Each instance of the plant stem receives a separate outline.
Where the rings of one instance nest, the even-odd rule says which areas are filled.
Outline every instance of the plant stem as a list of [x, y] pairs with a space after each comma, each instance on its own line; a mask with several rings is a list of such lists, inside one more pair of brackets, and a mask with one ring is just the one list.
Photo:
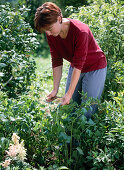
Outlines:
[[70, 159], [71, 159], [72, 147], [72, 136], [73, 124], [75, 122], [72, 122], [71, 130], [71, 134], [70, 147]]

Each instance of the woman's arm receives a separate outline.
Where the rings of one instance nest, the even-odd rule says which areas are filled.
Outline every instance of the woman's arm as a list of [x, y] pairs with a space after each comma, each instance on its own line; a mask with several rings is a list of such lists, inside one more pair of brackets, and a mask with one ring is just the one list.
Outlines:
[[69, 104], [75, 89], [78, 82], [80, 76], [81, 70], [80, 70], [76, 68], [74, 68], [72, 73], [71, 82], [69, 88], [67, 92], [62, 99], [61, 105], [64, 105]]
[[46, 100], [48, 101], [46, 102], [50, 102], [56, 98], [58, 96], [56, 96], [58, 92], [59, 88], [59, 86], [62, 74], [62, 65], [54, 68], [53, 69], [53, 91], [48, 95]]

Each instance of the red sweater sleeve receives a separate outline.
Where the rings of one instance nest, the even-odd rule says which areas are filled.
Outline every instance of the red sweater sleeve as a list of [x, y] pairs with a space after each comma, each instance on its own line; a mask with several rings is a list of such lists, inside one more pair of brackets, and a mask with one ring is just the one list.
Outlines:
[[75, 47], [73, 59], [71, 63], [72, 66], [80, 70], [82, 70], [83, 66], [85, 63], [88, 50], [88, 37], [89, 37], [87, 32], [80, 32], [77, 36], [75, 43]]
[[46, 35], [48, 43], [50, 50], [52, 62], [52, 68], [62, 65], [63, 65], [63, 58], [59, 55], [58, 54], [56, 48], [55, 42], [56, 41], [52, 42], [52, 38], [54, 37]]

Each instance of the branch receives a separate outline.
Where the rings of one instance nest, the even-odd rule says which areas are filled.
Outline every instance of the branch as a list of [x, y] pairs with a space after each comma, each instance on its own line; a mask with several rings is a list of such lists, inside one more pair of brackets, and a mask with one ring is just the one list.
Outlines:
[[11, 76], [9, 80], [5, 83], [4, 84], [1, 88], [1, 91], [13, 78], [13, 76]]

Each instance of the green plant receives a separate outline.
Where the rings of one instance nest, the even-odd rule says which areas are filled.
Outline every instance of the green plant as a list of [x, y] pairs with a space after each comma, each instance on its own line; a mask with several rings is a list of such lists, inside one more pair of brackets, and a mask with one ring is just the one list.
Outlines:
[[[124, 54], [123, 45], [124, 47], [123, 38], [123, 7], [119, 1], [114, 0], [109, 3], [105, 3], [104, 1], [100, 0], [97, 1], [93, 1], [95, 2], [91, 5], [86, 7], [85, 6], [81, 7], [77, 10], [75, 10], [75, 8], [73, 13], [70, 17], [80, 20], [88, 25], [93, 33], [94, 36], [97, 42], [102, 49], [106, 56], [108, 64], [107, 65], [107, 74], [104, 92], [103, 99], [110, 99], [109, 92], [110, 91], [119, 91], [123, 89], [124, 85], [124, 81], [123, 76], [124, 69], [123, 58]], [[72, 6], [71, 9], [73, 10]], [[118, 76], [118, 81], [117, 79]]]
[[50, 158], [45, 162], [49, 165], [53, 163], [57, 165], [61, 165], [64, 164], [71, 169], [79, 169], [84, 167], [88, 169], [88, 168], [92, 169], [111, 168], [124, 168], [123, 161], [124, 136], [123, 117], [123, 113], [124, 109], [123, 104], [124, 100], [123, 99], [123, 92], [121, 92], [116, 95], [112, 93], [113, 102], [109, 102], [105, 101], [103, 104], [99, 104], [99, 110], [88, 122], [84, 115], [90, 107], [91, 103], [98, 102], [90, 99], [85, 103], [83, 103], [81, 107], [77, 107], [77, 105], [73, 103], [69, 105], [54, 109], [51, 109], [51, 114], [46, 114], [45, 118], [41, 126], [39, 123], [39, 127], [43, 130], [45, 138], [47, 142], [47, 146], [44, 154], [45, 158], [48, 153]]
[[107, 57], [107, 59], [113, 62], [119, 60], [121, 60], [123, 55], [124, 55], [123, 50], [123, 44], [124, 46], [122, 39], [123, 41], [123, 7], [120, 3], [115, 0], [110, 3], [106, 3], [103, 1], [99, 1], [101, 0], [97, 1], [93, 1], [95, 2], [91, 5], [86, 7], [81, 7], [73, 13], [70, 17], [81, 20], [81, 21], [85, 23], [89, 26], [93, 33], [95, 38], [102, 49], [105, 53]]
[[105, 122], [105, 126], [106, 130], [103, 137], [102, 137], [104, 141], [104, 146], [103, 148], [99, 148], [99, 146], [96, 150], [92, 150], [90, 153], [90, 156], [88, 156], [89, 161], [92, 160], [93, 162], [93, 167], [98, 169], [103, 167], [108, 168], [112, 168], [123, 169], [124, 167], [123, 159], [124, 159], [123, 153], [124, 151], [124, 124], [123, 126], [124, 118], [124, 91], [116, 93], [115, 92], [111, 92], [111, 96], [113, 100], [114, 101], [105, 101], [101, 106], [101, 111], [104, 112], [105, 112], [105, 117], [103, 121]]
[[6, 162], [1, 163], [1, 165], [5, 168], [9, 167], [8, 166], [12, 167], [12, 164], [15, 164], [17, 161], [19, 164], [22, 163], [22, 160], [23, 162], [25, 158], [26, 160], [26, 151], [23, 145], [23, 140], [20, 144], [19, 142], [19, 138], [20, 140], [19, 136], [17, 136], [14, 132], [12, 136], [12, 142], [14, 143], [10, 144], [10, 145], [8, 149], [10, 150], [6, 151], [7, 153], [6, 157], [7, 157], [5, 161]]
[[[18, 133], [19, 136], [24, 139], [27, 150], [27, 161], [30, 165], [34, 167], [39, 168], [43, 166], [47, 169], [56, 169], [63, 165], [71, 169], [88, 168], [100, 169], [101, 168], [123, 168], [123, 156], [122, 154], [124, 142], [123, 134], [123, 107], [124, 103], [123, 96], [123, 92], [113, 93], [111, 91], [111, 101], [106, 101], [101, 104], [99, 102], [99, 110], [88, 122], [84, 115], [90, 107], [91, 103], [97, 102], [97, 100], [89, 99], [86, 103], [82, 103], [80, 107], [75, 104], [77, 103], [72, 103], [69, 105], [61, 107], [56, 107], [57, 105], [53, 103], [48, 104], [41, 101], [41, 96], [44, 96], [46, 88], [46, 83], [51, 83], [51, 72], [47, 68], [47, 73], [42, 69], [43, 77], [40, 74], [35, 80], [30, 87], [30, 91], [25, 94], [20, 96], [20, 99], [8, 99], [5, 93], [1, 92], [0, 109], [0, 126], [1, 148], [0, 152], [1, 158], [0, 156], [1, 161], [4, 154], [8, 147], [9, 140], [13, 132], [14, 133]], [[117, 75], [120, 75], [121, 73], [121, 66], [120, 68], [120, 74], [119, 74], [119, 70]], [[115, 77], [115, 81], [117, 80]]]
[[34, 60], [31, 60], [30, 57], [31, 52], [36, 48], [38, 43], [35, 37], [37, 35], [35, 34], [34, 34], [32, 29], [29, 24], [25, 22], [24, 16], [26, 15], [27, 9], [24, 7], [15, 12], [15, 9], [11, 9], [9, 5], [1, 5], [0, 8], [0, 13], [1, 17], [0, 22], [0, 51], [0, 88], [2, 91], [6, 91], [8, 94], [8, 96], [13, 97], [21, 93], [26, 90], [27, 87], [31, 82], [35, 75], [35, 64]]
[[107, 73], [106, 80], [105, 84], [104, 91], [102, 99], [112, 100], [110, 93], [111, 91], [118, 92], [123, 91], [124, 85], [124, 64], [122, 60], [119, 60], [119, 61], [112, 63], [114, 62], [110, 63], [109, 61], [107, 68]]

